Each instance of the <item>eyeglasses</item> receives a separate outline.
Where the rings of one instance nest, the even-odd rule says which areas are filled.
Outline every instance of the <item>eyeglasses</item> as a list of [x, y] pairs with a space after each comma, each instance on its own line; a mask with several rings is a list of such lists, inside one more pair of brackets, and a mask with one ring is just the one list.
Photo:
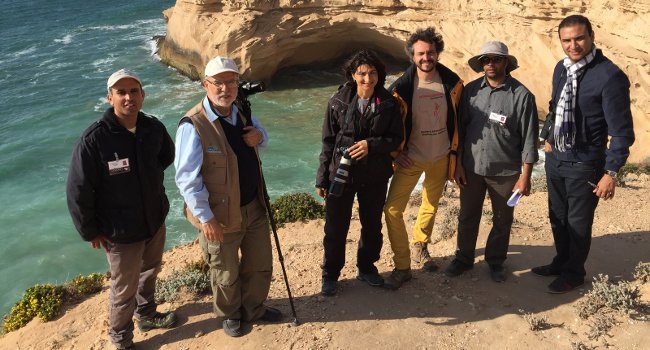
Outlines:
[[484, 56], [480, 58], [479, 62], [483, 65], [485, 65], [491, 63], [498, 64], [504, 61], [505, 58], [502, 56]]
[[233, 88], [238, 87], [239, 83], [239, 79], [235, 79], [224, 81], [214, 80], [214, 81], [207, 79], [206, 80], [206, 81], [218, 88], [222, 88], [226, 87]]

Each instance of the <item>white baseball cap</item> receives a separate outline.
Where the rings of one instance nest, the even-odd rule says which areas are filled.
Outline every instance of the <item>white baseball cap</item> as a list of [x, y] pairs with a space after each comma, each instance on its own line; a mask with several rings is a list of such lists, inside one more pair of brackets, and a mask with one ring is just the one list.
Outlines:
[[111, 87], [116, 84], [119, 80], [126, 78], [130, 78], [136, 80], [141, 86], [142, 84], [140, 78], [133, 72], [127, 69], [123, 68], [113, 73], [108, 79], [107, 84], [107, 88], [110, 93], [110, 91]]
[[209, 61], [205, 68], [205, 77], [211, 76], [209, 77], [225, 72], [233, 72], [239, 74], [238, 68], [234, 60], [225, 57], [217, 56]]

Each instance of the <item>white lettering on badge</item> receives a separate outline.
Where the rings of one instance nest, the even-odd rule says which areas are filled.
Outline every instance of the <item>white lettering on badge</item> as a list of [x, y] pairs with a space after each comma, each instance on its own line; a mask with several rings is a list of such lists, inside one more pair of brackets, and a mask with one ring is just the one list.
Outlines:
[[129, 172], [130, 170], [130, 166], [128, 157], [123, 159], [117, 159], [113, 161], [108, 162], [109, 175], [115, 175]]
[[489, 116], [489, 120], [501, 124], [505, 124], [506, 120], [507, 120], [507, 116], [503, 115], [493, 112], [491, 112]]

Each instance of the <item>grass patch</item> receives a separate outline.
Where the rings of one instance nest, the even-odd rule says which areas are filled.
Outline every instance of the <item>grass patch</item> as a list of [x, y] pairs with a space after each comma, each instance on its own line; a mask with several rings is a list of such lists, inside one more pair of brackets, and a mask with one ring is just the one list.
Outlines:
[[183, 289], [191, 293], [195, 296], [199, 296], [207, 292], [210, 288], [210, 280], [206, 270], [204, 270], [204, 265], [199, 262], [189, 263], [183, 270], [177, 271], [173, 271], [166, 279], [158, 278], [156, 281], [156, 285], [154, 297], [157, 303], [173, 302], [177, 300], [179, 296], [179, 292]]
[[650, 263], [647, 263], [639, 262], [637, 266], [635, 268], [633, 272], [633, 277], [637, 280], [643, 283], [647, 283], [650, 282]]

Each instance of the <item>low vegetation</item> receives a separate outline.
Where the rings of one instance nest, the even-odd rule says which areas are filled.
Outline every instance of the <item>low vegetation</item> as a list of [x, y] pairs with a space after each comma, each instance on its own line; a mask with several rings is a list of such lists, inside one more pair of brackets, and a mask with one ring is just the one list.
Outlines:
[[172, 302], [178, 300], [179, 292], [183, 289], [198, 297], [210, 290], [210, 280], [207, 272], [209, 267], [202, 260], [188, 264], [183, 270], [177, 271], [173, 271], [168, 278], [158, 278], [156, 281], [155, 300], [157, 303]]
[[95, 273], [87, 276], [80, 275], [62, 285], [42, 284], [38, 284], [27, 289], [20, 300], [13, 306], [10, 312], [3, 318], [2, 329], [2, 333], [6, 333], [19, 329], [36, 317], [45, 322], [52, 320], [58, 316], [61, 308], [65, 302], [73, 302], [85, 296], [99, 292], [102, 288], [106, 277], [104, 274], [99, 274]]
[[640, 306], [640, 292], [638, 287], [626, 281], [612, 282], [607, 275], [600, 274], [593, 279], [592, 288], [576, 305], [576, 310], [579, 317], [586, 319], [590, 316], [595, 314], [600, 310], [604, 308], [620, 312], [626, 315], [634, 313]]
[[279, 227], [283, 227], [285, 223], [299, 222], [297, 221], [304, 222], [308, 220], [319, 219], [325, 218], [325, 209], [313, 196], [308, 193], [303, 192], [301, 193], [292, 193], [283, 195], [278, 198], [270, 205], [277, 225]]

